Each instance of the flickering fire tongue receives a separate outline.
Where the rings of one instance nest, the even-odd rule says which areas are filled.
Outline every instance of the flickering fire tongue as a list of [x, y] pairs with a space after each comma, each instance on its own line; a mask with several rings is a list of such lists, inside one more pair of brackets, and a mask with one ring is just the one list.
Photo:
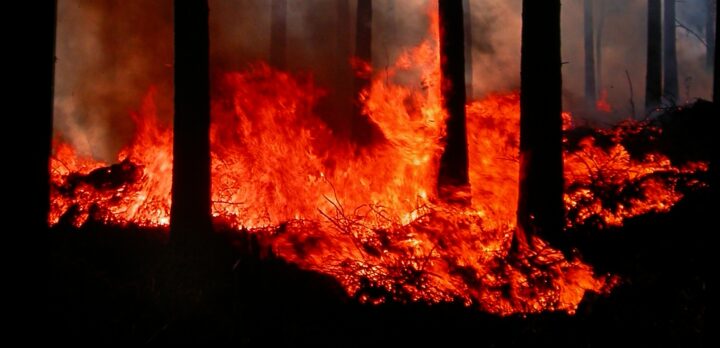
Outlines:
[[[255, 234], [280, 256], [305, 268], [333, 275], [351, 295], [364, 302], [405, 301], [458, 301], [498, 315], [556, 310], [573, 313], [586, 291], [606, 292], [615, 284], [614, 278], [594, 275], [591, 267], [577, 260], [566, 260], [562, 254], [536, 238], [531, 249], [511, 250], [518, 192], [519, 95], [515, 92], [491, 95], [467, 105], [467, 118], [472, 206], [459, 208], [436, 200], [438, 162], [442, 149], [446, 114], [440, 101], [436, 19], [429, 39], [404, 54], [359, 96], [366, 114], [382, 132], [385, 139], [363, 149], [333, 132], [315, 113], [316, 103], [326, 94], [307, 76], [295, 76], [258, 63], [245, 71], [225, 73], [213, 100], [211, 135], [213, 215], [221, 225]], [[77, 155], [69, 145], [57, 140], [51, 164], [52, 186], [50, 224], [64, 220], [78, 227], [89, 219], [111, 224], [167, 227], [169, 220], [172, 159], [172, 127], [159, 124], [155, 106], [156, 91], [151, 87], [138, 112], [132, 115], [137, 128], [133, 141], [118, 154], [119, 165], [112, 165]], [[622, 224], [623, 219], [651, 211], [666, 211], [682, 197], [675, 187], [677, 180], [658, 178], [658, 171], [675, 175], [707, 169], [702, 162], [677, 169], [661, 154], [653, 154], [640, 161], [632, 159], [618, 140], [610, 149], [599, 148], [590, 136], [565, 154], [566, 200], [569, 227], [595, 217], [610, 226]], [[640, 191], [631, 198], [608, 207], [605, 190], [633, 187]], [[400, 84], [394, 80], [413, 81]]]

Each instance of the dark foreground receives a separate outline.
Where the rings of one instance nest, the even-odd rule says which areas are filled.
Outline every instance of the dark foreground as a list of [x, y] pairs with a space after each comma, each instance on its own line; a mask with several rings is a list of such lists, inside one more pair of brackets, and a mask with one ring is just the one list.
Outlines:
[[[459, 345], [466, 341], [475, 346], [506, 346], [550, 344], [557, 346], [606, 346], [620, 344], [687, 346], [702, 346], [706, 337], [706, 311], [709, 298], [711, 235], [714, 228], [709, 194], [703, 193], [684, 199], [669, 214], [640, 217], [630, 222], [621, 230], [605, 231], [596, 235], [585, 258], [601, 270], [608, 270], [623, 276], [623, 284], [607, 296], [587, 296], [574, 316], [556, 313], [526, 316], [496, 317], [454, 304], [436, 306], [390, 304], [378, 306], [362, 305], [347, 297], [331, 279], [315, 273], [303, 271], [276, 259], [259, 259], [256, 253], [236, 248], [217, 251], [211, 262], [218, 266], [212, 273], [194, 276], [198, 268], [172, 269], [177, 265], [159, 232], [105, 228], [89, 226], [79, 230], [57, 230], [52, 234], [47, 284], [48, 318], [47, 337], [53, 341], [165, 343], [206, 342], [227, 342], [261, 346], [363, 346], [392, 343], [402, 345], [437, 343]], [[197, 295], [194, 285], [177, 285], [178, 273], [198, 280], [206, 295]]]

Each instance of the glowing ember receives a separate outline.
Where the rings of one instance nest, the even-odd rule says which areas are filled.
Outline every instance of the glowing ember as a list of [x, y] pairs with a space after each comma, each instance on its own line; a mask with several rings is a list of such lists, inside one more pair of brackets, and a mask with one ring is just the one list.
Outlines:
[[[577, 260], [568, 260], [539, 239], [532, 243], [534, 249], [509, 250], [514, 233], [518, 174], [519, 98], [517, 93], [495, 94], [467, 105], [468, 136], [473, 207], [461, 208], [446, 205], [435, 199], [438, 161], [443, 145], [445, 113], [440, 102], [436, 19], [429, 39], [404, 54], [360, 95], [365, 114], [377, 125], [385, 139], [363, 149], [333, 133], [313, 110], [324, 94], [309, 77], [295, 76], [258, 64], [248, 70], [224, 74], [213, 100], [211, 136], [213, 213], [219, 223], [257, 235], [262, 242], [271, 246], [276, 254], [303, 267], [333, 275], [359, 300], [372, 303], [387, 301], [458, 301], [500, 315], [556, 310], [573, 313], [586, 291], [605, 292], [614, 284], [614, 278], [594, 275], [590, 267]], [[90, 218], [114, 225], [167, 226], [169, 219], [172, 155], [172, 128], [158, 124], [154, 104], [155, 90], [151, 89], [134, 119], [137, 127], [135, 139], [118, 156], [119, 164], [113, 166], [76, 155], [69, 146], [57, 141], [51, 165], [53, 183], [51, 225], [64, 219], [78, 227]], [[608, 149], [597, 148], [590, 136], [565, 154], [567, 190], [565, 198], [572, 226], [598, 215], [607, 225], [618, 225], [625, 218], [651, 211], [665, 211], [681, 197], [672, 180], [661, 180], [653, 174], [706, 170], [703, 163], [679, 169], [658, 153], [636, 162], [619, 143]], [[639, 192], [616, 209], [606, 209], [605, 190], [634, 186]]]

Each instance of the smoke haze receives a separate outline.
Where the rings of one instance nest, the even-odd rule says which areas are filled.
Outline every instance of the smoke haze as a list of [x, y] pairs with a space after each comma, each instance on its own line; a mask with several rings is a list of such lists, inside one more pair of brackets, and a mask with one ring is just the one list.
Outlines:
[[[143, 96], [152, 85], [158, 88], [158, 114], [164, 122], [172, 122], [172, 65], [173, 61], [172, 0], [59, 0], [58, 13], [55, 113], [55, 133], [71, 143], [82, 153], [112, 161], [119, 148], [129, 141], [134, 131], [129, 112], [138, 108]], [[647, 0], [595, 0], [595, 24], [602, 41], [598, 91], [606, 90], [613, 110], [609, 115], [584, 109], [583, 0], [567, 0], [562, 3], [562, 40], [564, 99], [565, 108], [581, 117], [608, 124], [631, 116], [630, 99], [634, 99], [639, 112], [644, 99]], [[354, 50], [355, 14], [356, 1], [348, 0], [349, 19], [338, 19], [338, 0], [288, 0], [287, 36], [288, 70], [311, 74], [319, 85], [328, 91], [328, 100], [319, 106], [331, 127], [342, 127], [346, 94], [351, 88], [349, 57], [340, 57], [344, 44], [351, 54]], [[522, 0], [471, 0], [473, 76], [473, 95], [480, 98], [487, 93], [519, 89], [520, 38]], [[211, 71], [216, 79], [222, 72], [245, 69], [250, 64], [268, 60], [271, 22], [270, 0], [210, 0]], [[373, 5], [373, 65], [377, 72], [390, 65], [401, 51], [420, 42], [428, 33], [428, 10], [435, 1], [423, 0], [400, 1], [374, 0]], [[705, 0], [687, 0], [677, 3], [677, 20], [687, 28], [677, 28], [680, 101], [711, 97], [712, 75], [705, 67], [705, 45], [697, 36], [703, 39], [707, 12]], [[626, 69], [635, 93], [630, 95]], [[349, 33], [347, 38], [337, 37], [337, 32]]]

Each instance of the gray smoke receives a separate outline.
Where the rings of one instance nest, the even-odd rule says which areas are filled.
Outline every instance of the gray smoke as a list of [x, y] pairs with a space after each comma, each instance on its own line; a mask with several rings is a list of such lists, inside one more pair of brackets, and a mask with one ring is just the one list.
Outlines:
[[[166, 122], [172, 122], [172, 0], [59, 0], [55, 108], [55, 132], [84, 153], [111, 161], [118, 149], [129, 141], [134, 131], [129, 112], [138, 109], [143, 96], [150, 86], [157, 86], [159, 115]], [[599, 90], [605, 89], [615, 112], [610, 115], [589, 112], [582, 101], [583, 73], [582, 0], [565, 0], [562, 7], [563, 73], [565, 107], [580, 117], [608, 123], [630, 117], [628, 81], [624, 71], [630, 72], [636, 106], [642, 105], [644, 97], [646, 20], [646, 0], [598, 0], [604, 16], [602, 58]], [[519, 87], [520, 42], [522, 0], [471, 0], [473, 76], [474, 96], [481, 97], [491, 92], [515, 90]], [[348, 89], [349, 79], [337, 78], [338, 72], [348, 68], [348, 60], [337, 57], [338, 38], [335, 34], [338, 24], [336, 0], [289, 0], [288, 11], [288, 70], [311, 73], [319, 85], [330, 91]], [[211, 68], [215, 78], [224, 71], [241, 70], [268, 57], [270, 32], [270, 0], [210, 0]], [[429, 31], [427, 13], [434, 0], [374, 0], [373, 5], [373, 65], [379, 71], [391, 64], [402, 50], [420, 43]], [[677, 28], [681, 101], [711, 97], [711, 73], [705, 69], [705, 45], [685, 29]], [[678, 20], [701, 37], [705, 37], [705, 0], [685, 0], [677, 4]], [[350, 9], [348, 45], [353, 52], [355, 25], [355, 0], [349, 0]], [[339, 110], [330, 105], [328, 113]]]

